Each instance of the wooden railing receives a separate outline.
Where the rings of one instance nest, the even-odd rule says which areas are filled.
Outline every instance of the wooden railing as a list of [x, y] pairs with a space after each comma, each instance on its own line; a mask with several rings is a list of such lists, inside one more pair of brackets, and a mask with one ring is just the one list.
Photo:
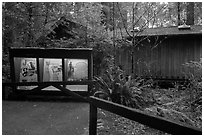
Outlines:
[[97, 122], [96, 124], [97, 116], [97, 108], [100, 108], [129, 119], [140, 123], [150, 127], [156, 129], [163, 131], [170, 134], [179, 135], [201, 135], [202, 133], [203, 132], [199, 129], [191, 126], [187, 126], [183, 124], [168, 120], [167, 119], [144, 113], [144, 112], [131, 108], [118, 104], [109, 101], [103, 100], [92, 96], [89, 98], [90, 104], [90, 119], [89, 130], [91, 135], [95, 135], [97, 133], [96, 130]]
[[[97, 133], [97, 108], [100, 108], [113, 113], [129, 119], [140, 123], [148, 126], [152, 128], [160, 130], [170, 134], [181, 135], [200, 135], [202, 134], [202, 130], [194, 127], [185, 125], [181, 123], [176, 122], [152, 115], [148, 114], [145, 114], [144, 112], [131, 108], [118, 104], [108, 101], [91, 96], [89, 97], [84, 97], [70, 90], [60, 85], [67, 84], [71, 84], [75, 85], [80, 83], [70, 82], [51, 82], [43, 83], [39, 82], [35, 82], [33, 83], [3, 83], [2, 86], [4, 88], [7, 86], [24, 86], [37, 85], [38, 87], [32, 90], [33, 92], [44, 88], [52, 85], [53, 86], [60, 90], [64, 93], [71, 96], [79, 98], [89, 103], [90, 103], [89, 132], [90, 135], [96, 135]], [[93, 84], [92, 82], [88, 81], [86, 82], [82, 82], [79, 84]]]

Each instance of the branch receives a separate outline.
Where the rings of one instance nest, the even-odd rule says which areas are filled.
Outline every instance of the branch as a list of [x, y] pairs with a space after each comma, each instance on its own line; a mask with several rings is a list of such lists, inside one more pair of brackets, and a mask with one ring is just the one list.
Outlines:
[[168, 38], [166, 37], [158, 43], [156, 44], [156, 42], [158, 41], [157, 39], [154, 45], [156, 46], [154, 46], [152, 47], [151, 50], [155, 48], [160, 44], [166, 39]]
[[121, 36], [122, 36], [122, 40], [128, 44], [130, 44], [123, 35], [122, 33], [122, 29], [123, 28], [119, 27]]
[[[148, 11], [150, 10], [145, 10], [145, 12], [143, 12], [143, 14], [138, 18], [140, 19], [136, 20], [138, 21], [133, 24], [136, 25], [143, 16], [144, 18], [144, 14], [145, 15], [147, 11]], [[151, 2], [151, 7], [153, 5]], [[135, 27], [136, 26], [134, 26], [134, 27]]]
[[117, 5], [120, 15], [120, 16], [122, 20], [122, 22], [126, 32], [129, 36], [130, 38], [131, 36], [132, 35], [128, 32], [124, 22], [125, 22], [122, 14], [118, 3], [117, 1]]
[[[141, 28], [143, 31], [143, 29], [146, 25], [148, 23], [160, 12], [162, 12], [160, 11], [168, 6], [166, 6], [164, 5], [161, 9], [160, 8], [156, 14], [156, 11], [154, 11], [154, 16], [152, 16], [145, 24], [144, 22], [144, 26], [143, 24]], [[141, 31], [139, 32], [134, 36], [137, 36], [141, 33], [143, 32]]]

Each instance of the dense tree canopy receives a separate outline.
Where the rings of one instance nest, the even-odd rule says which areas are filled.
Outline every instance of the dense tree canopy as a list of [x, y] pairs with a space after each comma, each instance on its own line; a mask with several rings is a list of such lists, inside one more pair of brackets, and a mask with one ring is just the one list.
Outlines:
[[[128, 30], [132, 30], [134, 28], [159, 27], [174, 26], [178, 24], [178, 18], [177, 20], [178, 13], [177, 8], [179, 4], [174, 2], [169, 3], [163, 2], [138, 2], [140, 3], [122, 2], [118, 3], [104, 2], [101, 3], [97, 2], [88, 3], [88, 2], [79, 3], [79, 2], [54, 3], [50, 2], [48, 3], [40, 2], [36, 3], [18, 2], [12, 3], [3, 3], [3, 46], [31, 46], [35, 45], [35, 41], [42, 35], [44, 35], [49, 27], [49, 23], [55, 21], [60, 17], [64, 16], [70, 20], [74, 21], [83, 25], [89, 28], [89, 30], [87, 34], [91, 37], [96, 37], [101, 38], [107, 41], [110, 41], [111, 32], [114, 26], [116, 30], [127, 28]], [[194, 3], [194, 24], [202, 24], [202, 3]], [[180, 11], [181, 21], [186, 21], [187, 7], [188, 3], [182, 2], [180, 4]]]
[[[40, 46], [37, 42], [41, 36], [45, 36], [49, 32], [51, 27], [59, 18], [64, 17], [71, 21], [73, 21], [87, 27], [86, 37], [83, 39], [79, 38], [59, 41], [54, 41], [54, 44], [50, 44], [53, 46], [60, 47], [79, 47], [84, 46], [93, 47], [96, 51], [105, 56], [110, 52], [113, 51], [113, 47], [118, 47], [122, 45], [135, 45], [134, 41], [130, 42], [126, 40], [124, 36], [138, 35], [130, 32], [134, 29], [142, 29], [156, 27], [165, 27], [178, 25], [178, 3], [174, 2], [125, 2], [62, 2], [64, 3], [56, 2], [6, 2], [2, 4], [2, 35], [3, 53], [7, 53], [8, 47], [15, 46]], [[202, 24], [202, 3], [194, 3], [194, 25]], [[190, 3], [182, 2], [179, 5], [179, 9], [181, 24], [186, 21], [187, 13], [187, 8]]]

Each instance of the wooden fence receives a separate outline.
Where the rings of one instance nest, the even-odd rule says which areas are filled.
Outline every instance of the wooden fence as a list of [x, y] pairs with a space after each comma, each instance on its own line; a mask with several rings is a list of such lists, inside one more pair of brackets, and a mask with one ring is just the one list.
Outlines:
[[[191, 126], [187, 126], [183, 124], [172, 121], [159, 117], [148, 114], [145, 114], [145, 113], [135, 109], [131, 108], [118, 104], [108, 101], [97, 98], [92, 96], [88, 97], [84, 97], [70, 90], [60, 85], [71, 83], [72, 84], [80, 84], [77, 82], [78, 83], [72, 82], [48, 82], [44, 83], [40, 82], [35, 82], [31, 83], [4, 83], [2, 84], [3, 90], [3, 97], [5, 93], [4, 88], [7, 86], [13, 87], [14, 86], [23, 86], [38, 85], [38, 87], [30, 91], [36, 92], [34, 91], [40, 90], [51, 85], [62, 91], [64, 93], [71, 96], [79, 98], [89, 103], [90, 103], [90, 109], [89, 130], [89, 134], [92, 135], [96, 135], [97, 133], [97, 108], [100, 108], [129, 119], [140, 123], [148, 126], [165, 132], [170, 134], [183, 135], [200, 135], [202, 134], [202, 130]], [[94, 84], [90, 81], [85, 81], [87, 82], [81, 82], [81, 84]]]

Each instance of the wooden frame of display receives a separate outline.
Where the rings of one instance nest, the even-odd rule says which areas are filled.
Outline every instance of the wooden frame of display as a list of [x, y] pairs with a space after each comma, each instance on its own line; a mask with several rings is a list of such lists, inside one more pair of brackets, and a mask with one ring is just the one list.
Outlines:
[[[92, 49], [90, 48], [47, 48], [49, 49], [43, 48], [33, 48], [29, 47], [25, 48], [26, 47], [20, 48], [13, 47], [9, 49], [10, 57], [10, 61], [11, 77], [12, 83], [18, 83], [21, 85], [25, 85], [29, 88], [32, 84], [36, 86], [31, 88], [34, 89], [40, 85], [45, 86], [43, 85], [50, 84], [56, 84], [61, 85], [66, 88], [66, 85], [87, 85], [87, 90], [82, 91], [78, 91], [76, 90], [73, 92], [79, 92], [77, 93], [87, 95], [87, 93], [90, 93], [92, 77], [93, 77], [93, 62]], [[44, 70], [45, 62], [44, 64], [42, 64], [42, 60], [46, 61], [44, 60], [48, 59], [52, 61], [55, 59], [55, 63], [59, 58], [60, 64], [61, 62], [60, 67], [52, 65], [53, 66], [54, 66], [56, 70], [62, 70], [57, 73], [61, 73], [61, 78], [62, 79], [58, 80], [46, 81], [42, 78], [45, 77]], [[67, 69], [68, 64], [65, 63], [69, 61], [68, 60], [78, 61], [82, 61], [81, 65], [85, 65], [86, 65], [87, 62], [87, 69], [86, 66], [85, 67], [85, 72], [82, 71], [84, 69], [76, 69], [81, 71], [79, 72], [77, 78], [78, 79], [68, 80], [67, 71], [68, 67]], [[37, 78], [35, 75], [34, 81], [24, 80], [26, 81], [24, 81], [19, 78], [22, 74], [21, 72], [22, 66], [22, 61], [24, 66], [27, 63], [29, 67], [33, 65], [33, 68], [35, 68], [34, 72], [36, 72]], [[13, 87], [13, 91], [16, 92], [21, 93], [25, 93], [29, 94], [30, 89], [19, 89], [20, 86], [16, 86], [19, 84]], [[46, 90], [38, 89], [41, 91], [37, 92], [31, 92], [34, 93], [38, 93], [47, 94], [49, 90], [44, 89]], [[63, 93], [57, 92], [53, 92], [56, 90], [52, 90], [52, 94], [60, 95]], [[85, 75], [85, 79], [80, 79], [80, 74], [81, 74]], [[25, 60], [25, 64], [22, 60]], [[29, 66], [29, 62], [31, 65]], [[20, 63], [20, 67], [19, 69], [19, 65]], [[58, 88], [56, 91], [59, 90]]]

